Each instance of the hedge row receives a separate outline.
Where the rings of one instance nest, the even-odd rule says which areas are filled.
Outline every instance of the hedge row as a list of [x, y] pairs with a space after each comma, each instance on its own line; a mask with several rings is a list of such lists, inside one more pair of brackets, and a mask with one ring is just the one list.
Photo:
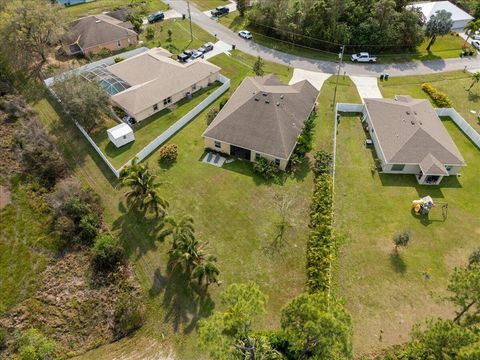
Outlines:
[[447, 108], [452, 107], [452, 103], [451, 101], [446, 94], [437, 90], [432, 84], [428, 83], [424, 83], [423, 85], [422, 83], [422, 90], [427, 93], [438, 107]]
[[327, 174], [323, 174], [315, 178], [314, 183], [314, 189], [310, 213], [310, 232], [307, 244], [307, 285], [310, 292], [324, 291], [329, 289], [331, 264], [335, 257], [335, 246], [332, 229], [333, 217], [333, 198], [332, 177]]

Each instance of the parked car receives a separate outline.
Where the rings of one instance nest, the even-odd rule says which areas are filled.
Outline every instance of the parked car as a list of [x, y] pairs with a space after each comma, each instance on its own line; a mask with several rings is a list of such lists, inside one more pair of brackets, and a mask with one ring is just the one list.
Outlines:
[[474, 40], [480, 40], [480, 34], [478, 33], [477, 33], [472, 36], [470, 37]]
[[203, 58], [204, 56], [203, 52], [196, 50], [198, 51], [194, 51], [190, 58], [190, 59], [194, 60], [198, 58]]
[[186, 62], [189, 58], [190, 57], [183, 53], [179, 53], [177, 57], [180, 62]]
[[130, 125], [132, 125], [136, 124], [136, 122], [135, 118], [132, 117], [128, 115], [127, 115], [122, 118], [122, 121]]
[[164, 20], [165, 16], [166, 15], [162, 12], [161, 11], [154, 13], [150, 15], [147, 17], [148, 21], [150, 24]]
[[213, 44], [209, 42], [210, 43], [206, 43], [199, 48], [198, 51], [202, 51], [200, 52], [205, 53], [213, 50], [214, 46], [214, 44]]
[[184, 54], [189, 58], [192, 56], [194, 51], [192, 50], [187, 49], [183, 51], [183, 55]]
[[360, 52], [362, 53], [353, 54], [351, 57], [351, 61], [354, 62], [367, 62], [372, 63], [377, 61], [377, 58], [373, 56], [369, 55], [369, 53], [365, 52]]
[[211, 11], [211, 15], [214, 17], [219, 17], [225, 15], [229, 13], [229, 8], [228, 8], [224, 6], [220, 6]]
[[239, 32], [239, 36], [243, 38], [249, 40], [247, 39], [252, 39], [252, 35], [250, 31], [243, 30]]
[[472, 42], [471, 40], [471, 45], [474, 47], [478, 50], [480, 50], [480, 41], [478, 40], [473, 40]]

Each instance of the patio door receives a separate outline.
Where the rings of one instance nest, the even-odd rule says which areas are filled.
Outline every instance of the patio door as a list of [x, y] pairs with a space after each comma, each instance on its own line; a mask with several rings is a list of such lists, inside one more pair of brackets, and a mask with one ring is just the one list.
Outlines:
[[250, 161], [251, 157], [251, 152], [250, 150], [239, 147], [232, 145], [230, 145], [230, 154], [238, 158]]

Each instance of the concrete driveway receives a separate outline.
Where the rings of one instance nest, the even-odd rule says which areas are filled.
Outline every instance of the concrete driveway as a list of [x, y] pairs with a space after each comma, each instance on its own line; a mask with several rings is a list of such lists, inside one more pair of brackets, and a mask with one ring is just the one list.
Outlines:
[[320, 90], [325, 80], [326, 80], [332, 75], [330, 74], [324, 73], [311, 71], [295, 68], [293, 72], [293, 75], [289, 83], [290, 84], [294, 84], [304, 80], [308, 80], [316, 89]]
[[383, 98], [383, 97], [378, 86], [377, 77], [354, 76], [350, 77], [356, 86], [363, 103], [363, 98]]
[[[233, 12], [233, 11], [237, 10], [236, 2], [230, 1], [230, 3], [226, 5], [223, 6], [226, 7], [229, 9], [229, 12]], [[212, 18], [211, 12], [213, 9], [209, 10], [202, 12], [207, 16], [211, 18]]]
[[[164, 20], [166, 20], [174, 18], [181, 18], [182, 16], [182, 14], [175, 10], [171, 9], [164, 12], [165, 16]], [[144, 18], [142, 24], [144, 25], [148, 25], [148, 19], [146, 18]]]

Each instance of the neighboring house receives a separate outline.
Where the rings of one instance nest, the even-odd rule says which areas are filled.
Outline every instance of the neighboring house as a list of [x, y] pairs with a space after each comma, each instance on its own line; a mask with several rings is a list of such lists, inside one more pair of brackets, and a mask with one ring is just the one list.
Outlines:
[[433, 14], [434, 15], [437, 11], [444, 10], [452, 14], [452, 18], [453, 24], [452, 28], [456, 30], [462, 30], [470, 21], [474, 19], [472, 16], [455, 5], [448, 1], [436, 1], [432, 2], [420, 2], [407, 5], [407, 8], [410, 8], [414, 7], [420, 9], [424, 16], [427, 22]]
[[414, 174], [419, 184], [438, 185], [445, 176], [456, 175], [466, 163], [435, 111], [427, 100], [413, 99], [409, 96], [396, 96], [395, 99], [365, 99], [365, 111], [363, 120], [367, 125], [367, 130], [372, 138], [378, 159], [384, 173], [399, 174]]
[[133, 8], [129, 7], [124, 7], [116, 10], [110, 11], [104, 14], [113, 18], [123, 22], [127, 22], [129, 19], [134, 13], [134, 12]]
[[[58, 3], [65, 6], [69, 6], [86, 3], [89, 2], [96, 1], [94, 0], [58, 0]], [[56, 0], [52, 0], [52, 3], [56, 2], [54, 1]]]
[[111, 99], [114, 104], [121, 108], [138, 122], [166, 108], [170, 107], [179, 101], [190, 96], [197, 91], [210, 85], [218, 80], [220, 71], [219, 67], [201, 59], [184, 64], [169, 57], [173, 55], [163, 48], [154, 48], [147, 51], [105, 68], [92, 70], [98, 72], [103, 72], [101, 84], [112, 95]]
[[285, 170], [298, 138], [302, 131], [304, 124], [314, 109], [319, 92], [311, 83], [306, 80], [290, 85], [283, 84], [274, 74], [262, 77], [247, 77], [237, 89], [203, 134], [206, 148], [221, 152], [253, 162], [262, 157], [275, 162], [280, 169]]
[[129, 125], [125, 123], [118, 124], [114, 127], [107, 130], [107, 134], [110, 141], [118, 148], [131, 142], [135, 140], [134, 133]]
[[128, 21], [123, 21], [104, 14], [92, 15], [81, 18], [70, 23], [68, 32], [62, 39], [63, 48], [68, 55], [78, 55], [76, 54], [87, 55], [95, 54], [106, 48], [112, 51], [117, 51], [131, 46], [135, 46], [138, 42], [138, 35], [133, 29], [133, 25]]

